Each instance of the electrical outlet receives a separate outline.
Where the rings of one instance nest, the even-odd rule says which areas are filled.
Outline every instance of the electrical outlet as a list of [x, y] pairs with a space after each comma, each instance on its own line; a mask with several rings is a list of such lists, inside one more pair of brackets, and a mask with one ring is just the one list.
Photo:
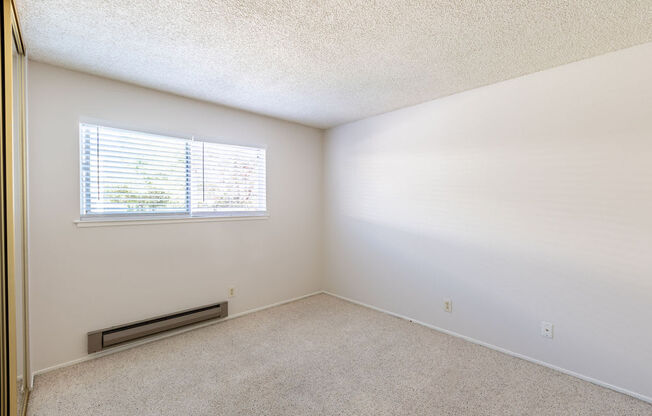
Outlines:
[[236, 288], [234, 287], [230, 287], [228, 290], [228, 297], [231, 298], [235, 297], [236, 295]]
[[452, 303], [451, 299], [447, 298], [445, 298], [443, 302], [444, 311], [450, 313], [452, 313]]
[[548, 338], [553, 338], [553, 324], [549, 322], [542, 321], [541, 324], [541, 336]]

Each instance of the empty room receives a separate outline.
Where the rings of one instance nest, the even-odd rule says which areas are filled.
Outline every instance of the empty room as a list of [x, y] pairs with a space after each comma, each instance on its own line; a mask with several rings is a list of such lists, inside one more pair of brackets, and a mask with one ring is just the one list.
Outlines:
[[652, 0], [397, 1], [393, 0], [2, 0], [2, 104], [0, 160], [1, 416], [504, 416], [652, 416]]

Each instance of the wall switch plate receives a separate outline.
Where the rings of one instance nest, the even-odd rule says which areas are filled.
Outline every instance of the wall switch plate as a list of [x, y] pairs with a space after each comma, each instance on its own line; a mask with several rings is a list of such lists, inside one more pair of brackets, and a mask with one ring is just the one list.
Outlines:
[[553, 324], [549, 322], [542, 321], [541, 324], [541, 336], [548, 338], [553, 338]]
[[451, 299], [447, 298], [445, 298], [443, 302], [444, 311], [450, 313], [452, 313], [452, 303]]
[[236, 292], [236, 288], [234, 287], [230, 287], [228, 290], [228, 298], [232, 298], [235, 297]]

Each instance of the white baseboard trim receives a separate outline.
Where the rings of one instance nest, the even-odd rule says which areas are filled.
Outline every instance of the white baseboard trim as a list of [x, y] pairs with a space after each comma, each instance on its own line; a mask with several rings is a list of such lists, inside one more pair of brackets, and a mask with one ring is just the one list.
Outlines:
[[589, 377], [528, 356], [505, 349], [446, 329], [442, 328], [393, 312], [327, 291], [322, 291], [324, 293], [349, 302], [374, 310], [402, 319], [421, 325], [426, 327], [485, 347], [505, 354], [531, 362], [589, 382], [598, 385], [652, 404], [652, 397], [647, 396]]
[[194, 330], [257, 312], [285, 304], [297, 301], [305, 298], [323, 293], [323, 291], [318, 291], [308, 294], [267, 305], [230, 315], [225, 318], [216, 320], [209, 321], [174, 330], [142, 339], [128, 344], [116, 347], [95, 353], [73, 360], [35, 371], [32, 375], [32, 381], [35, 376], [47, 373], [59, 369], [112, 354], [139, 346], [152, 342], [181, 334], [190, 331]]
[[75, 360], [59, 364], [36, 371], [32, 375], [32, 386], [34, 376], [38, 375], [115, 353], [162, 339], [174, 336], [221, 322], [289, 303], [322, 293], [383, 313], [418, 324], [423, 326], [485, 347], [505, 354], [531, 362], [615, 391], [652, 404], [652, 397], [631, 391], [561, 367], [518, 353], [433, 325], [368, 304], [324, 290], [311, 293], [238, 313], [229, 316], [223, 319], [206, 322], [157, 335], [125, 345], [85, 356]]

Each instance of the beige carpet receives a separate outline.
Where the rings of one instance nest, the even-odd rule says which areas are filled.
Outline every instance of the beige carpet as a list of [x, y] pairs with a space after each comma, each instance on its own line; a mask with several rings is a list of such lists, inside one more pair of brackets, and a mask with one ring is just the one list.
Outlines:
[[174, 416], [199, 415], [590, 415], [652, 415], [652, 405], [525, 361], [326, 295], [319, 295], [200, 329], [36, 377], [28, 414], [33, 416], [118, 415], [151, 415]]

